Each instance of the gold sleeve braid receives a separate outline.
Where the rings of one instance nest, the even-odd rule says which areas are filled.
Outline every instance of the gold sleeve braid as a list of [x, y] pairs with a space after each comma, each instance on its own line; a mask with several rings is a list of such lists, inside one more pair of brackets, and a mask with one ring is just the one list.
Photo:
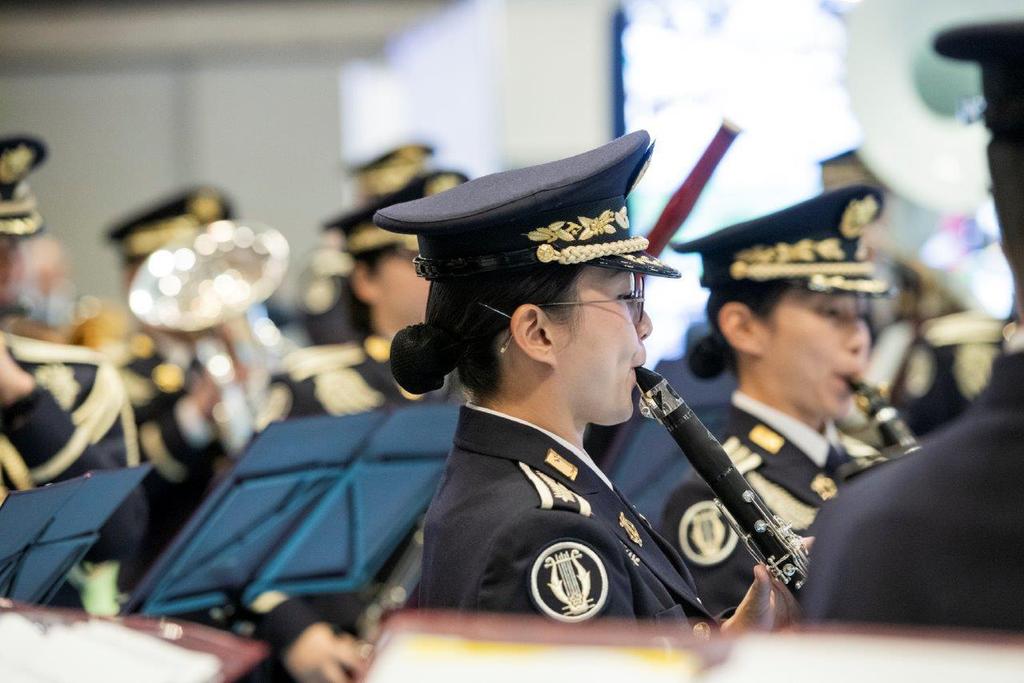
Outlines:
[[173, 483], [180, 483], [186, 480], [188, 476], [188, 470], [186, 466], [174, 458], [165, 443], [158, 423], [151, 421], [145, 423], [139, 427], [139, 440], [148, 462], [152, 464], [158, 473], [165, 479]]
[[[88, 397], [71, 415], [75, 429], [69, 441], [48, 461], [30, 470], [31, 480], [37, 484], [53, 481], [81, 456], [87, 446], [98, 443], [113, 426], [119, 418], [124, 419], [124, 407], [127, 402], [127, 396], [116, 369], [109, 363], [104, 362], [97, 366], [97, 372], [93, 387]], [[125, 433], [126, 459], [127, 464], [137, 464], [139, 459], [137, 444], [129, 442]]]

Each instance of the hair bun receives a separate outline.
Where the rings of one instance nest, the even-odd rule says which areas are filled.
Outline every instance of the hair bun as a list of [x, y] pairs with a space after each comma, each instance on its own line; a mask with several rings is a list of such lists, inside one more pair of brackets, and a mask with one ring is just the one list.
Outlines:
[[443, 386], [445, 377], [455, 369], [466, 348], [466, 343], [458, 340], [445, 330], [429, 324], [421, 323], [404, 328], [398, 332], [392, 342], [390, 363], [392, 374], [400, 386], [407, 391], [414, 394], [421, 394], [439, 389]]
[[702, 379], [710, 379], [716, 377], [726, 369], [727, 361], [727, 353], [723, 341], [713, 334], [708, 334], [699, 340], [690, 351], [687, 357], [688, 365], [695, 376]]

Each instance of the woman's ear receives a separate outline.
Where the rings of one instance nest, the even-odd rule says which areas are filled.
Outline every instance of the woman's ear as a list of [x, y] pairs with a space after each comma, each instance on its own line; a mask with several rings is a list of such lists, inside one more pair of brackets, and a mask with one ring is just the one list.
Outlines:
[[765, 354], [767, 346], [767, 328], [764, 322], [754, 314], [745, 303], [731, 301], [724, 304], [718, 312], [718, 326], [727, 342], [737, 353], [744, 354], [759, 358]]
[[377, 281], [366, 264], [356, 261], [348, 279], [348, 285], [355, 296], [358, 299], [368, 306], [373, 306], [378, 302], [381, 296], [381, 289]]
[[536, 361], [550, 365], [555, 363], [550, 325], [550, 321], [541, 309], [534, 305], [526, 304], [520, 306], [514, 311], [509, 324], [512, 336], [509, 348], [516, 347], [527, 356]]

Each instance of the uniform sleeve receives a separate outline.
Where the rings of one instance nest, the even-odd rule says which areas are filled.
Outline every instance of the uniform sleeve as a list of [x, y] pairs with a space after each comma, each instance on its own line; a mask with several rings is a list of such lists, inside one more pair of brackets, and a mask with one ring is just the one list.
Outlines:
[[352, 634], [356, 634], [356, 623], [365, 605], [355, 593], [344, 593], [318, 596], [284, 598], [266, 613], [259, 615], [256, 621], [256, 637], [269, 643], [275, 655], [279, 656], [310, 626], [319, 622], [328, 622], [333, 628]]
[[927, 586], [912, 585], [903, 579], [909, 569], [904, 563], [915, 555], [915, 546], [921, 543], [928, 544], [928, 539], [903, 536], [902, 541], [896, 537], [906, 520], [891, 520], [883, 505], [874, 510], [869, 500], [850, 487], [841, 498], [829, 502], [822, 507], [812, 531], [816, 541], [811, 553], [810, 576], [799, 597], [807, 622], [914, 623], [916, 611], [930, 609], [930, 604], [942, 597], [922, 595]]
[[585, 621], [598, 616], [614, 616], [628, 618], [634, 617], [633, 591], [626, 565], [626, 553], [620, 542], [596, 521], [574, 512], [540, 509], [529, 512], [524, 518], [508, 523], [494, 535], [488, 555], [490, 559], [476, 594], [478, 598], [477, 609], [482, 611], [538, 613], [558, 621], [570, 623]]
[[714, 495], [707, 484], [690, 474], [668, 499], [662, 520], [662, 534], [682, 556], [693, 576], [704, 604], [714, 614], [729, 615], [743, 599], [753, 580], [754, 560], [714, 503]]
[[[5, 434], [8, 442], [3, 445], [5, 463], [16, 462], [24, 469], [14, 482], [21, 486], [35, 486], [76, 477], [92, 470], [113, 469], [138, 464], [138, 454], [134, 441], [132, 413], [113, 367], [101, 365], [84, 374], [83, 398], [71, 413], [62, 409], [50, 391], [39, 387], [27, 398], [5, 411]], [[130, 557], [140, 545], [148, 520], [148, 509], [143, 492], [137, 488], [111, 517], [101, 531], [100, 539], [90, 552], [89, 559], [98, 561]]]

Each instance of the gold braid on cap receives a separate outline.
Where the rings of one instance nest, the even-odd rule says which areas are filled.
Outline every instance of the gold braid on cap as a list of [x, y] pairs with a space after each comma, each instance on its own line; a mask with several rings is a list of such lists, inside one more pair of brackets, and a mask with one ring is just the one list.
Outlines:
[[605, 243], [586, 245], [574, 245], [558, 250], [548, 243], [537, 248], [537, 259], [543, 263], [557, 262], [563, 265], [569, 265], [581, 263], [608, 256], [629, 254], [646, 250], [649, 243], [646, 237], [635, 237], [628, 239]]
[[393, 233], [380, 229], [370, 222], [359, 227], [346, 239], [345, 248], [350, 254], [357, 254], [392, 246], [401, 246], [414, 251], [418, 249], [418, 242], [415, 235]]

